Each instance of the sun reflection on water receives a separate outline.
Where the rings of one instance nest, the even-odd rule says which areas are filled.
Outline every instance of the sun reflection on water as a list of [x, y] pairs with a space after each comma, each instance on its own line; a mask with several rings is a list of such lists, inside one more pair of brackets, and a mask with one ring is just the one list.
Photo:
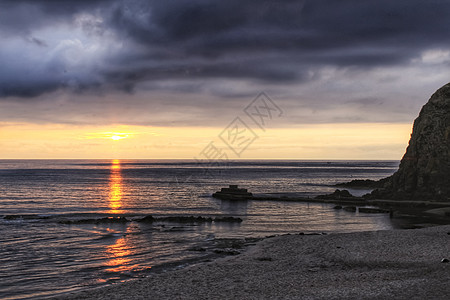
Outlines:
[[131, 260], [129, 257], [132, 253], [127, 244], [124, 236], [116, 241], [116, 243], [107, 247], [107, 252], [110, 259], [105, 265], [109, 267], [106, 271], [115, 272], [119, 272], [128, 271], [133, 269], [133, 265], [130, 265]]
[[110, 169], [109, 192], [109, 207], [111, 213], [121, 213], [122, 201], [123, 194], [122, 185], [123, 187], [122, 178], [120, 160], [116, 159], [112, 161]]
[[[147, 263], [151, 260], [149, 256], [146, 257], [146, 261], [139, 260], [136, 256], [140, 253], [136, 248], [137, 246], [133, 239], [129, 234], [136, 233], [136, 228], [128, 227], [125, 235], [117, 239], [114, 244], [108, 245], [105, 250], [107, 259], [104, 264], [106, 272], [110, 273], [108, 280], [114, 280], [121, 279], [123, 274], [127, 274], [127, 276], [134, 272], [149, 271], [152, 267]], [[110, 232], [115, 232], [115, 230], [107, 228]]]

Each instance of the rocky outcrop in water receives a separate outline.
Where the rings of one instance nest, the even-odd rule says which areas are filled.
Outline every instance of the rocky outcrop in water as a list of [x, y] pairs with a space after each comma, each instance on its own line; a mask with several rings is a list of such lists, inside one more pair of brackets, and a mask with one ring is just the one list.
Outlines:
[[336, 189], [332, 194], [320, 195], [316, 196], [315, 199], [328, 200], [336, 200], [343, 199], [341, 200], [350, 199], [354, 199], [358, 197], [354, 197], [348, 190], [342, 190]]
[[382, 181], [377, 181], [368, 179], [364, 180], [363, 180], [356, 179], [349, 182], [336, 184], [335, 186], [340, 187], [355, 188], [372, 189], [384, 187]]
[[408, 148], [402, 159], [398, 171], [390, 177], [383, 180], [383, 187], [374, 191], [371, 195], [371, 197], [393, 199], [413, 199], [450, 201], [450, 83], [438, 90], [434, 93], [426, 105], [424, 105], [418, 117], [414, 122], [413, 130]]

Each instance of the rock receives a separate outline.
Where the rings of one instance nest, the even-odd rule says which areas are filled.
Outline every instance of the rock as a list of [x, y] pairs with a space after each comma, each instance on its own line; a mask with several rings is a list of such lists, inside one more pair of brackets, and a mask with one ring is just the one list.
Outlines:
[[347, 190], [340, 190], [338, 189], [333, 193], [337, 196], [341, 198], [348, 198], [355, 197]]
[[351, 212], [356, 212], [356, 207], [354, 206], [346, 206], [348, 207], [344, 207], [343, 210]]
[[383, 187], [372, 192], [371, 196], [377, 198], [396, 199], [400, 200], [405, 199], [424, 199], [431, 200], [450, 201], [450, 83], [436, 91], [431, 97], [427, 104], [424, 105], [418, 117], [414, 122], [413, 130], [408, 147], [401, 161], [398, 171], [394, 174], [384, 180]]
[[342, 206], [341, 205], [337, 205], [332, 208], [338, 210], [342, 209]]
[[207, 217], [209, 218], [198, 216], [199, 217], [191, 216], [172, 216], [168, 217], [162, 218], [157, 218], [157, 221], [169, 222], [178, 223], [210, 223], [212, 222], [212, 218]]
[[357, 179], [349, 182], [336, 184], [335, 186], [339, 187], [356, 188], [364, 188], [371, 189], [378, 188], [382, 187], [382, 183], [381, 185], [380, 181], [368, 180], [370, 179], [362, 180]]
[[131, 221], [124, 217], [103, 217], [105, 218], [95, 219], [90, 219], [70, 220], [62, 220], [57, 223], [73, 225], [82, 224], [108, 224], [117, 223], [122, 224], [126, 223], [131, 222]]
[[441, 261], [441, 263], [449, 263], [450, 261], [449, 259], [445, 258], [444, 257]]
[[348, 199], [353, 199], [358, 197], [354, 197], [348, 190], [342, 190], [336, 189], [332, 194], [322, 195], [317, 196], [314, 198], [318, 199], [329, 200]]
[[231, 217], [216, 217], [214, 220], [214, 222], [220, 222], [237, 223], [241, 223], [243, 220], [241, 218]]
[[150, 215], [148, 215], [143, 218], [136, 221], [140, 222], [149, 223], [153, 223], [156, 219], [152, 216]]
[[361, 213], [390, 213], [390, 211], [388, 210], [376, 208], [367, 208], [361, 207], [357, 210]]

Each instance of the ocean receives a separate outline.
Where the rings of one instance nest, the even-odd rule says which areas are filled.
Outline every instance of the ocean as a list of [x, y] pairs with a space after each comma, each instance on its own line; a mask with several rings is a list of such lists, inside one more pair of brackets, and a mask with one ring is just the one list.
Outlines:
[[[217, 249], [227, 247], [234, 243], [251, 243], [255, 239], [277, 234], [346, 232], [391, 229], [395, 227], [387, 214], [362, 214], [336, 210], [329, 204], [270, 201], [228, 201], [211, 198], [212, 193], [234, 183], [258, 195], [313, 197], [320, 194], [331, 193], [335, 190], [334, 184], [355, 179], [381, 179], [394, 173], [399, 166], [399, 161], [320, 161], [254, 160], [229, 162], [226, 166], [211, 165], [193, 160], [0, 160], [0, 299], [36, 299], [56, 294], [75, 291], [143, 277], [211, 259], [221, 255]], [[242, 222], [187, 222], [165, 221], [149, 223], [136, 222], [147, 215], [160, 218], [177, 216], [228, 217], [242, 218]], [[131, 222], [95, 222], [104, 217], [124, 217]], [[355, 195], [362, 195], [369, 190], [350, 190]]]

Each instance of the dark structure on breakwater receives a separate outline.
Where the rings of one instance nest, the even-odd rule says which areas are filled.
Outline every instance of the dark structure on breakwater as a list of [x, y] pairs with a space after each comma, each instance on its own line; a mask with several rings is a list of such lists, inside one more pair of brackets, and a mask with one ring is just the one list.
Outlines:
[[247, 189], [239, 188], [238, 189], [238, 185], [229, 185], [229, 188], [221, 188], [221, 191], [215, 192], [212, 196], [219, 199], [228, 200], [245, 200], [250, 199], [253, 197], [252, 193], [248, 192]]

